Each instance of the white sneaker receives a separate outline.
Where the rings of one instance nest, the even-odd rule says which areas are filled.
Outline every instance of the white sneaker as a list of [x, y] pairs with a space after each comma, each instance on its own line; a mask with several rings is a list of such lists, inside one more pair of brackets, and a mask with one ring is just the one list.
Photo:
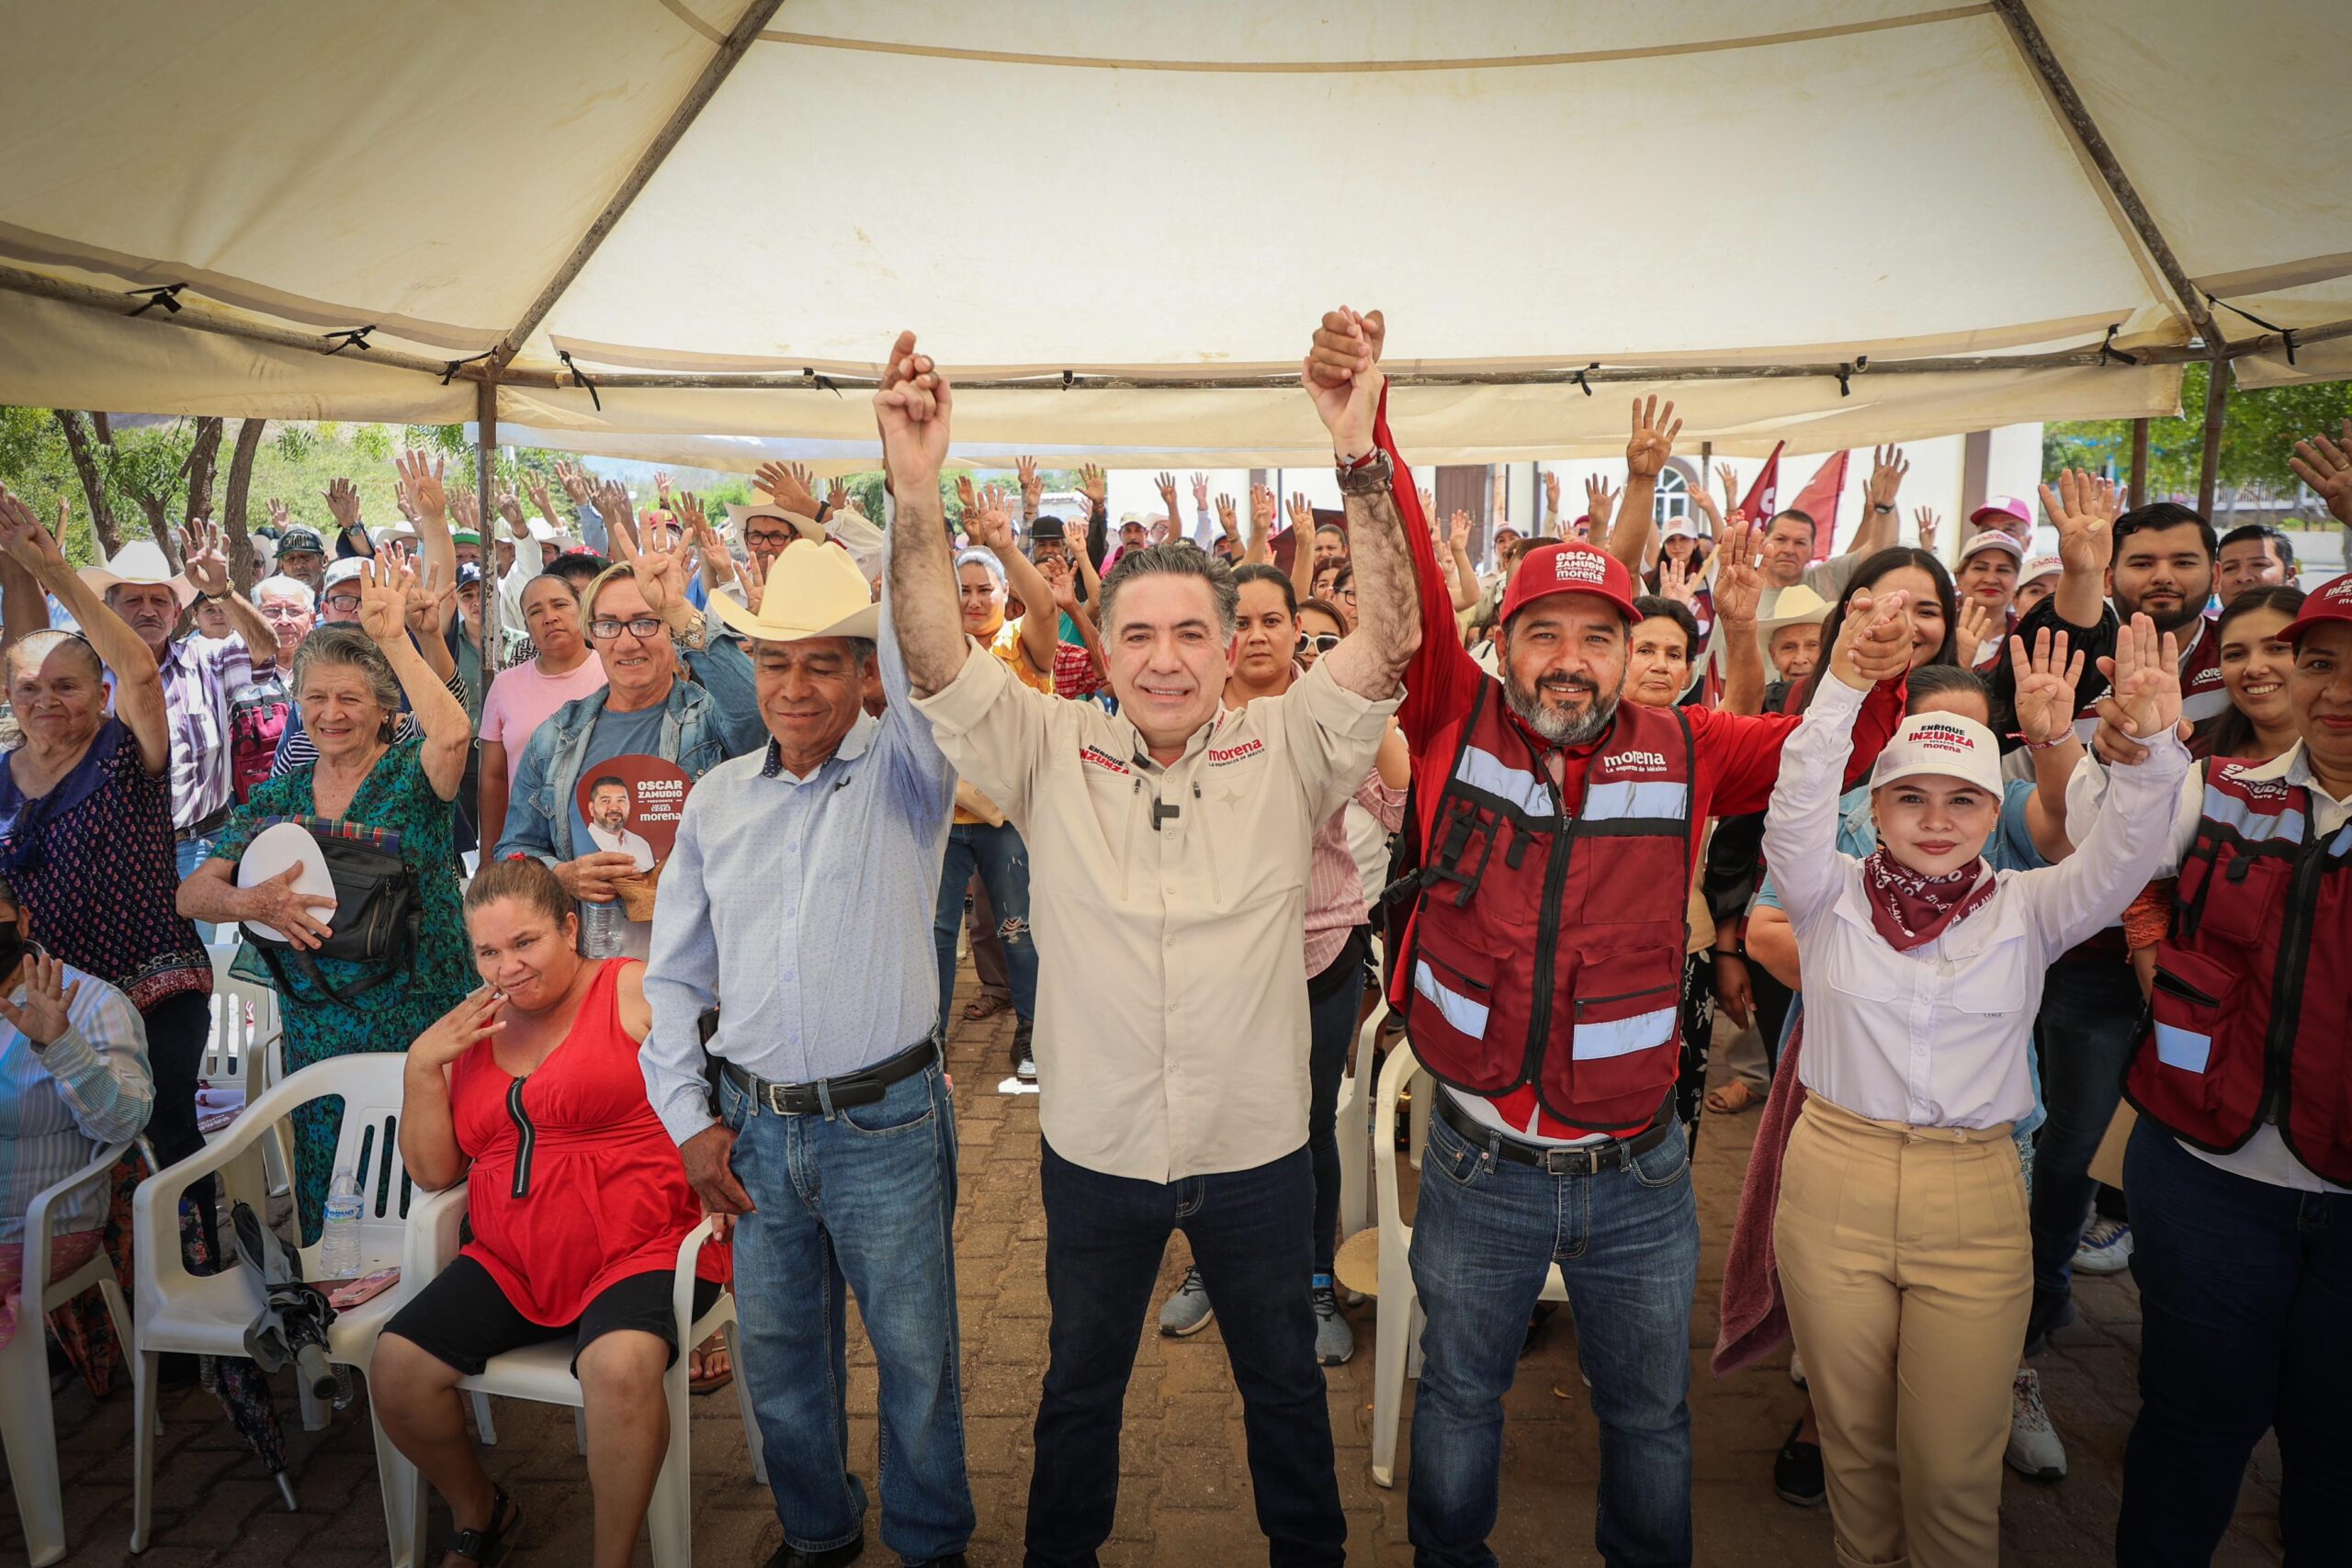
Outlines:
[[2110, 1275], [2121, 1272], [2128, 1268], [2133, 1247], [2129, 1224], [2096, 1215], [2081, 1238], [2072, 1262], [2074, 1270], [2097, 1275]]
[[1801, 1355], [1792, 1348], [1788, 1368], [1788, 1374], [1792, 1383], [1801, 1388], [1808, 1387], [1807, 1380]]
[[2044, 1481], [2057, 1481], [2066, 1475], [2066, 1459], [2063, 1444], [2055, 1432], [2039, 1390], [2038, 1372], [2029, 1369], [2019, 1369], [2013, 1382], [2012, 1427], [2005, 1455], [2008, 1466], [2026, 1477]]

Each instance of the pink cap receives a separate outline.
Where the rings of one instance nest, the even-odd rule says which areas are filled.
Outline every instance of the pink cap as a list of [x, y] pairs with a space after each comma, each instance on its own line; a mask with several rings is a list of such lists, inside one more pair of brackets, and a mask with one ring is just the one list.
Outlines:
[[2014, 495], [2002, 495], [1989, 498], [1986, 502], [1970, 514], [1969, 520], [1972, 525], [1982, 527], [1989, 526], [2009, 531], [2023, 530], [2028, 536], [2031, 533], [2033, 514], [2031, 505], [2026, 499]]
[[2297, 618], [2278, 634], [2281, 640], [2295, 645], [2308, 632], [2323, 623], [2352, 624], [2352, 572], [2334, 579], [2308, 595]]

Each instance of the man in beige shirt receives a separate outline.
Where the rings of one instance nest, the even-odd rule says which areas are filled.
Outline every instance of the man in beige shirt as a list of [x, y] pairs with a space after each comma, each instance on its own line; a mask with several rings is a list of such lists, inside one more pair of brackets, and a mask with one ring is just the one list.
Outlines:
[[1373, 423], [1383, 379], [1368, 355], [1351, 380], [1307, 386], [1335, 445], [1355, 547], [1360, 626], [1285, 694], [1225, 712], [1238, 595], [1229, 572], [1197, 549], [1172, 542], [1128, 553], [1102, 583], [1102, 638], [1119, 716], [1028, 690], [962, 632], [935, 496], [953, 395], [909, 333], [895, 350], [876, 403], [899, 514], [889, 569], [897, 630], [920, 707], [950, 761], [1002, 808], [1028, 843], [1039, 975], [1036, 1026], [1052, 1328], [1027, 1519], [1026, 1560], [1033, 1564], [1092, 1562], [1114, 1519], [1122, 1398], [1170, 1232], [1181, 1225], [1218, 1307], [1243, 1408], [1258, 1515], [1275, 1562], [1341, 1562], [1345, 1535], [1306, 1280], [1312, 1272], [1304, 908], [1314, 829], [1345, 802], [1371, 767], [1419, 633], [1413, 576]]

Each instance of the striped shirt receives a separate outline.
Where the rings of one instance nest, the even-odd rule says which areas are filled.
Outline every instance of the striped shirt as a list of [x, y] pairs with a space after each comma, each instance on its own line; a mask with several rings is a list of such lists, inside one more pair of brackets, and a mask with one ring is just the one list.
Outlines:
[[[120, 990], [68, 965], [62, 981], [80, 987], [67, 1007], [70, 1027], [45, 1049], [36, 1051], [20, 1031], [0, 1023], [0, 1245], [20, 1244], [27, 1213], [35, 1196], [91, 1161], [103, 1147], [127, 1141], [146, 1126], [154, 1097], [142, 1021]], [[95, 1229], [105, 1223], [111, 1189], [96, 1182], [52, 1210], [52, 1234]], [[10, 997], [21, 1006], [25, 988], [18, 985]]]
[[254, 682], [255, 666], [242, 637], [210, 638], [191, 634], [169, 645], [158, 666], [167, 703], [170, 746], [170, 776], [174, 829], [187, 829], [231, 805], [233, 789], [230, 743], [230, 716], [232, 695]]
[[[1306, 973], [1311, 978], [1325, 970], [1345, 945], [1350, 931], [1365, 923], [1368, 897], [1362, 873], [1349, 840], [1349, 808], [1344, 805], [1322, 823], [1312, 842], [1305, 918]], [[1405, 790], [1389, 788], [1374, 767], [1349, 803], [1362, 807], [1392, 835], [1402, 827], [1408, 795]]]

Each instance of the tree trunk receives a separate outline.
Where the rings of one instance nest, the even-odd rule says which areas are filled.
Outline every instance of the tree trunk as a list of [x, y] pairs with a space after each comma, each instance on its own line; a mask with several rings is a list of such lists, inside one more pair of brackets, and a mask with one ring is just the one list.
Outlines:
[[119, 528], [92, 447], [92, 435], [78, 410], [51, 410], [53, 415], [62, 430], [90, 511], [94, 540], [102, 560], [113, 557], [122, 547]]
[[249, 489], [254, 462], [268, 421], [250, 418], [241, 422], [226, 481], [220, 520], [229, 554], [232, 582], [248, 589], [254, 580], [255, 569], [251, 536], [246, 519]]
[[[188, 525], [209, 516], [212, 509], [213, 482], [225, 426], [223, 417], [205, 416], [197, 419], [195, 436], [183, 468], [188, 481], [184, 519]], [[182, 564], [177, 532], [166, 522], [157, 521], [157, 541], [175, 569]], [[154, 515], [161, 519], [160, 507]]]

